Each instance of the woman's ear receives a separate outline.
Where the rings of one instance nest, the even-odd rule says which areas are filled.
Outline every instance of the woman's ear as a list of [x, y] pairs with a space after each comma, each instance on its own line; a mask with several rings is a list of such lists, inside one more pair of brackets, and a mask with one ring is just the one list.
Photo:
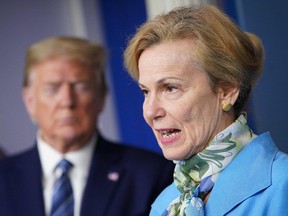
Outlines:
[[234, 86], [230, 86], [228, 87], [220, 88], [219, 94], [220, 92], [221, 105], [225, 104], [229, 104], [233, 106], [237, 99], [239, 95], [239, 87]]

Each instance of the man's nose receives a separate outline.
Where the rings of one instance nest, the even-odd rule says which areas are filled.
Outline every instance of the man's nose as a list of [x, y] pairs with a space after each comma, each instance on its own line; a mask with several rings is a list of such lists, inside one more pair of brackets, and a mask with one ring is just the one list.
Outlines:
[[73, 90], [73, 85], [71, 84], [65, 84], [64, 86], [63, 84], [61, 91], [59, 99], [62, 106], [67, 107], [71, 107], [75, 106], [75, 94]]

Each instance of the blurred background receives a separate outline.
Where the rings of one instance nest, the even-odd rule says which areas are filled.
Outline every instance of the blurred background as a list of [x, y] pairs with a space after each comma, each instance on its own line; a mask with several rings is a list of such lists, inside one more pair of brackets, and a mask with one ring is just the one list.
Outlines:
[[0, 101], [0, 148], [8, 155], [14, 154], [34, 145], [36, 127], [31, 122], [26, 112], [21, 95], [24, 60], [26, 48], [31, 44], [50, 36], [69, 35], [83, 37], [105, 45], [109, 51], [109, 63], [107, 67], [107, 75], [110, 92], [107, 99], [105, 110], [100, 119], [99, 127], [103, 135], [107, 138], [161, 153], [153, 134], [144, 121], [142, 114], [142, 96], [136, 84], [128, 75], [123, 66], [123, 53], [128, 39], [142, 23], [160, 13], [178, 6], [185, 6], [193, 4], [214, 4], [221, 8], [238, 23], [243, 30], [252, 32], [260, 36], [264, 44], [266, 52], [266, 58], [263, 75], [256, 87], [249, 104], [249, 120], [256, 133], [270, 131], [278, 147], [284, 152], [288, 152], [288, 117], [287, 113], [288, 107], [288, 89], [286, 85], [288, 78], [288, 56], [287, 52], [288, 46], [287, 40], [288, 36], [287, 14], [288, 1], [283, 0], [181, 0], [63, 0], [11, 0], [7, 1], [0, 1]]

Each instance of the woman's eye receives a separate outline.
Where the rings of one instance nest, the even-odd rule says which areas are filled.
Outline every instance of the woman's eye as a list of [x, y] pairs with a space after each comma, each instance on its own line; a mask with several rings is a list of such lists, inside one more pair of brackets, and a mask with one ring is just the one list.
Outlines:
[[177, 91], [178, 90], [177, 87], [176, 87], [172, 85], [165, 85], [165, 90], [171, 93], [173, 93]]
[[141, 88], [140, 89], [140, 90], [145, 97], [148, 93], [148, 90]]

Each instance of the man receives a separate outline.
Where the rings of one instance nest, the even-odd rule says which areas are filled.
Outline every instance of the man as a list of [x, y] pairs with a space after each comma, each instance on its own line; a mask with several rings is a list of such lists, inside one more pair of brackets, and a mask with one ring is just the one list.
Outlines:
[[0, 148], [0, 159], [3, 159], [5, 156], [5, 154], [1, 147]]
[[107, 90], [104, 74], [106, 59], [105, 49], [101, 46], [80, 38], [66, 37], [47, 38], [28, 48], [23, 86], [23, 99], [28, 112], [31, 118], [39, 127], [35, 146], [25, 152], [18, 155], [9, 157], [0, 162], [0, 214], [7, 216], [27, 215], [31, 216], [52, 215], [62, 215], [53, 212], [62, 211], [65, 215], [102, 216], [127, 216], [148, 215], [151, 204], [162, 189], [172, 182], [173, 165], [157, 154], [123, 145], [114, 144], [104, 139], [96, 128], [97, 119], [103, 108]]

